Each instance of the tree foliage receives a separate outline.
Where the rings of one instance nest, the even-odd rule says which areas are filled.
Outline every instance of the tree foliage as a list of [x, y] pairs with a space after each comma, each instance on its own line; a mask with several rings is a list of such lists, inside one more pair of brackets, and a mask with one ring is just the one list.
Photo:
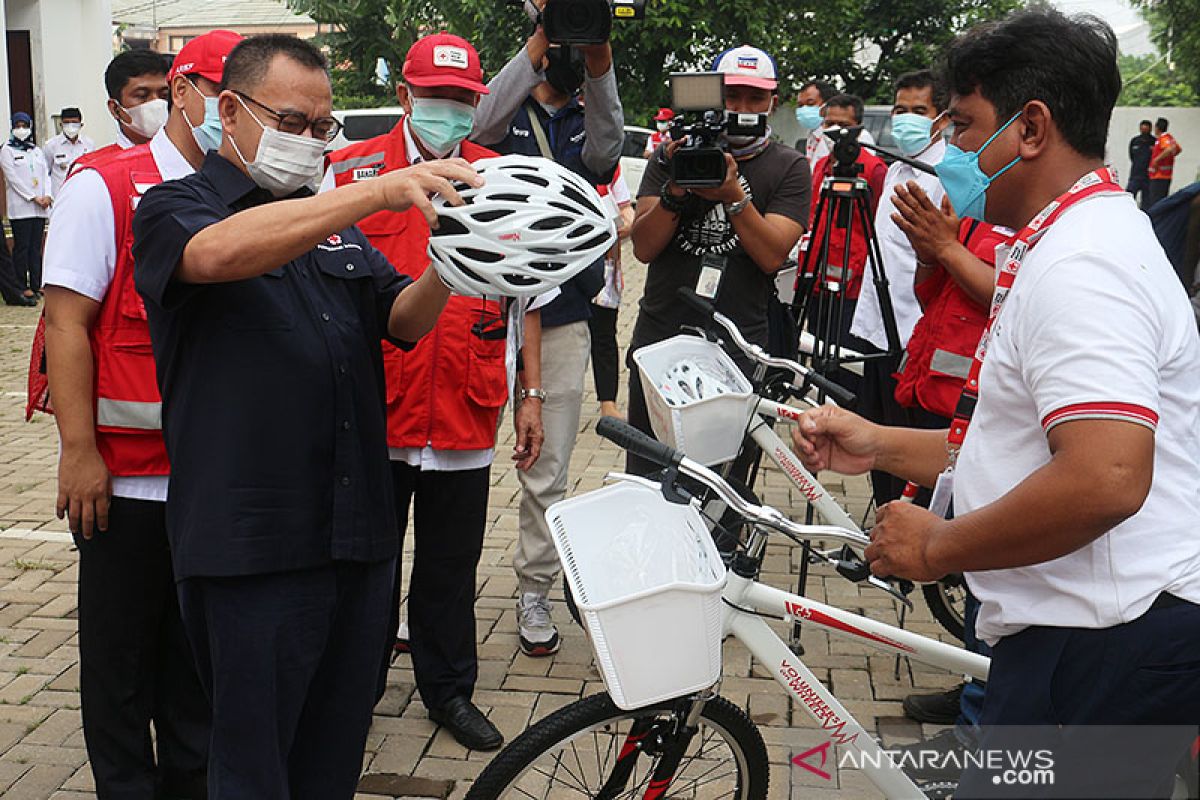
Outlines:
[[1172, 68], [1166, 59], [1156, 56], [1124, 56], [1119, 57], [1123, 82], [1122, 91], [1117, 105], [1130, 106], [1184, 107], [1200, 104], [1200, 94], [1191, 83], [1188, 74], [1182, 69]]
[[1134, 0], [1134, 4], [1142, 9], [1145, 17], [1151, 24], [1152, 35], [1161, 52], [1168, 55], [1167, 61], [1174, 66], [1177, 78], [1195, 94], [1200, 91], [1200, 0]]
[[[655, 108], [669, 103], [667, 79], [671, 71], [707, 68], [716, 54], [729, 47], [749, 42], [775, 56], [785, 97], [807, 79], [822, 78], [871, 101], [890, 102], [890, 81], [902, 72], [930, 65], [940, 48], [956, 33], [981, 20], [994, 18], [1019, 5], [1021, 0], [648, 0], [645, 21], [615, 23], [613, 40], [620, 92], [629, 120], [643, 119]], [[321, 22], [341, 26], [339, 31], [324, 35], [337, 64], [356, 77], [340, 77], [339, 93], [391, 97], [391, 89], [379, 87], [372, 81], [377, 57], [386, 59], [397, 78], [408, 46], [423, 32], [444, 29], [466, 37], [479, 49], [486, 73], [494, 74], [523, 44], [531, 28], [522, 10], [507, 6], [503, 0], [290, 0], [290, 4]]]

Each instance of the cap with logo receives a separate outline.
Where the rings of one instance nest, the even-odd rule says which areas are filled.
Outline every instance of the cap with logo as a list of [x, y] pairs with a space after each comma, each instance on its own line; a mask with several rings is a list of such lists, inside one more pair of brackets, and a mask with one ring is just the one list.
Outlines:
[[672, 109], [668, 108], [660, 108], [654, 119], [655, 121], [659, 122], [672, 121], [675, 115]]
[[183, 46], [175, 58], [167, 77], [169, 82], [179, 75], [192, 75], [197, 74], [215, 83], [221, 83], [226, 59], [234, 48], [244, 37], [233, 31], [217, 29], [193, 38]]
[[439, 87], [446, 86], [462, 88], [483, 94], [490, 92], [482, 81], [483, 75], [479, 54], [464, 38], [443, 32], [424, 37], [413, 44], [406, 57], [402, 71], [403, 78], [409, 85], [423, 87]]
[[746, 45], [723, 51], [714, 62], [712, 71], [725, 74], [725, 85], [737, 86], [738, 85], [773, 90], [777, 88], [777, 73], [774, 61], [767, 53], [760, 49]]

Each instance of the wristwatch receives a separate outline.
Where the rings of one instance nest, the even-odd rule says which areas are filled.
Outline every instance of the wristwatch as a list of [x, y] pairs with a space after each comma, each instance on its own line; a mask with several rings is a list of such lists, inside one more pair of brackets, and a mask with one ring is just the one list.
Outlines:
[[724, 204], [725, 213], [730, 217], [735, 217], [741, 214], [751, 202], [751, 196], [748, 194], [741, 199], [733, 203], [728, 203]]
[[524, 401], [527, 399], [535, 399], [540, 400], [544, 403], [547, 397], [546, 392], [540, 388], [521, 388], [519, 395], [519, 400]]

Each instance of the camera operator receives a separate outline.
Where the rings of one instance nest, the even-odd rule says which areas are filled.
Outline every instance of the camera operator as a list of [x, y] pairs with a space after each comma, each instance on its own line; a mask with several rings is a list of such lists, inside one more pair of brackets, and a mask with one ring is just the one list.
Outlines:
[[[623, 141], [624, 116], [617, 90], [610, 43], [568, 46], [550, 43], [540, 23], [521, 51], [492, 80], [476, 111], [472, 140], [503, 154], [522, 154], [553, 159], [598, 186], [610, 183], [618, 165]], [[590, 351], [591, 300], [604, 288], [604, 257], [561, 287], [561, 295], [542, 308], [541, 358], [543, 386], [523, 389], [520, 402], [541, 402], [545, 438], [539, 461], [520, 475], [523, 491], [519, 512], [519, 539], [514, 561], [519, 591], [518, 613], [519, 643], [523, 654], [543, 657], [558, 651], [559, 635], [551, 619], [548, 592], [558, 575], [559, 563], [544, 515], [547, 507], [565, 497], [569, 463], [579, 428], [585, 377]], [[587, 100], [586, 116], [579, 95], [581, 87]], [[548, 3], [532, 0], [541, 11]]]
[[[804, 154], [770, 139], [770, 130], [756, 138], [724, 136], [726, 170], [725, 181], [717, 188], [684, 190], [671, 180], [671, 160], [685, 142], [678, 140], [663, 145], [649, 161], [638, 192], [639, 200], [632, 235], [636, 258], [649, 264], [645, 288], [629, 351], [677, 335], [681, 324], [702, 324], [699, 314], [678, 303], [677, 289], [699, 285], [702, 261], [724, 265], [715, 307], [735, 322], [748, 340], [766, 346], [768, 337], [767, 310], [773, 287], [772, 279], [805, 229], [808, 220], [811, 189], [810, 171]], [[775, 65], [768, 55], [757, 48], [742, 46], [719, 55], [711, 71], [724, 74], [726, 111], [744, 114], [770, 114], [778, 103]], [[644, 395], [632, 359], [626, 359], [631, 371], [628, 421], [645, 432], [651, 431]], [[626, 469], [645, 474], [652, 466], [629, 454]]]

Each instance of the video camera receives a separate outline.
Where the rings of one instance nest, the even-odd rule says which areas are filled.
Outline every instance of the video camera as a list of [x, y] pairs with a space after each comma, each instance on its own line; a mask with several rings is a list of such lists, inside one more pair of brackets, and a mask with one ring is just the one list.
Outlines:
[[832, 153], [833, 159], [832, 176], [842, 178], [852, 178], [862, 172], [863, 167], [858, 161], [863, 146], [858, 140], [859, 136], [863, 129], [862, 124], [851, 127], [835, 127], [823, 130], [823, 135], [827, 136], [833, 143]]
[[[670, 77], [672, 96], [672, 107], [681, 114], [672, 125], [671, 136], [673, 140], [686, 139], [685, 143], [676, 151], [671, 161], [671, 179], [676, 185], [686, 188], [716, 188], [724, 183], [727, 171], [724, 146], [720, 139], [721, 135], [764, 137], [767, 127], [766, 114], [745, 114], [729, 113], [725, 110], [724, 74], [707, 73], [673, 73]], [[683, 115], [691, 112], [695, 121], [688, 125]]]
[[530, 0], [507, 0], [507, 5], [523, 7], [534, 22], [541, 25], [548, 40], [556, 44], [601, 44], [609, 40], [614, 19], [631, 21], [644, 19], [646, 0], [549, 0], [542, 11]]

